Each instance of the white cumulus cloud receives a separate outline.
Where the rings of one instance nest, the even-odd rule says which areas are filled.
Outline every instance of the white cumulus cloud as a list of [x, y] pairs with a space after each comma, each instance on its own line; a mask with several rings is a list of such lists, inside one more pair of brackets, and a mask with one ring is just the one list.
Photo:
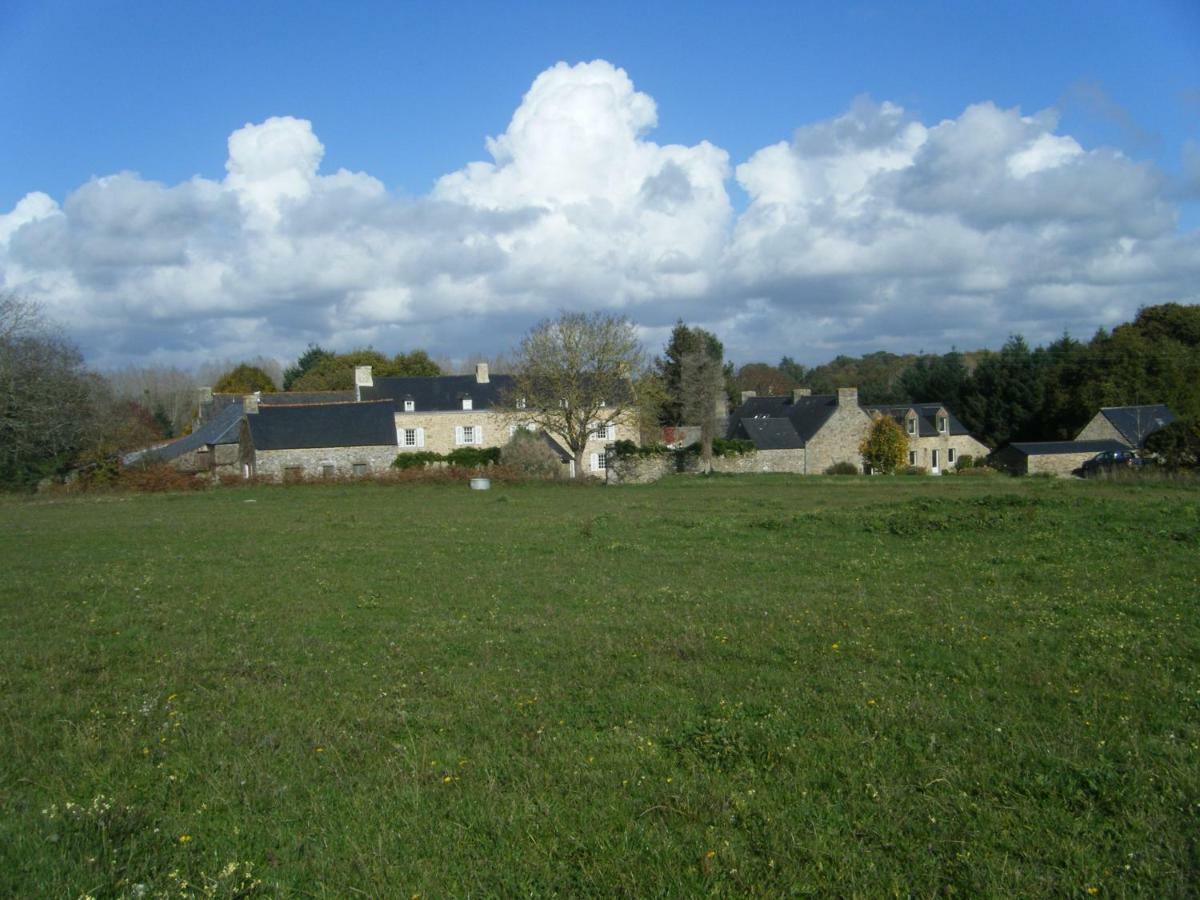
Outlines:
[[[773, 359], [784, 353], [814, 362], [835, 352], [996, 344], [1013, 330], [1039, 341], [1069, 328], [1081, 335], [1161, 300], [1197, 301], [1200, 237], [1177, 229], [1178, 180], [1108, 148], [1086, 148], [1059, 128], [1052, 111], [1028, 115], [983, 101], [944, 121], [925, 124], [894, 103], [857, 98], [841, 116], [799, 125], [791, 139], [761, 149], [734, 167], [726, 151], [704, 140], [690, 146], [656, 144], [657, 105], [618, 67], [601, 61], [551, 67], [536, 77], [503, 133], [486, 140], [487, 158], [443, 175], [427, 197], [399, 198], [368, 173], [321, 171], [324, 148], [309, 121], [284, 115], [245, 125], [229, 135], [224, 177], [165, 185], [126, 171], [91, 180], [60, 201], [34, 190], [0, 217], [0, 287], [42, 301], [101, 365], [149, 357], [184, 363], [262, 353], [291, 357], [312, 340], [340, 348], [370, 343], [391, 350], [421, 346], [449, 356], [506, 348], [536, 319], [562, 308], [620, 310], [645, 325], [646, 338], [657, 341], [677, 317], [714, 328], [739, 359]], [[729, 192], [735, 180], [747, 199], [736, 211]]]

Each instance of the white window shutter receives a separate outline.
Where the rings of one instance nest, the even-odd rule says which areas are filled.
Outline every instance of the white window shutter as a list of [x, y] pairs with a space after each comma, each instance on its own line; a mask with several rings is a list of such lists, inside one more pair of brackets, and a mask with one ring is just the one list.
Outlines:
[[456, 445], [462, 445], [463, 441], [463, 426], [455, 426], [455, 441]]
[[424, 429], [419, 426], [416, 430], [417, 448], [424, 448], [425, 444], [425, 438]]
[[403, 446], [403, 429], [397, 426], [396, 431], [396, 442], [398, 447]]
[[599, 459], [598, 454], [592, 453], [590, 456], [590, 465], [591, 471], [599, 471]]
[[482, 426], [475, 426], [475, 432], [476, 438], [475, 443], [478, 445], [483, 445], [484, 441], [483, 432]]
[[617, 438], [617, 427], [615, 423], [610, 423], [608, 427], [608, 437], [610, 441], [615, 441]]

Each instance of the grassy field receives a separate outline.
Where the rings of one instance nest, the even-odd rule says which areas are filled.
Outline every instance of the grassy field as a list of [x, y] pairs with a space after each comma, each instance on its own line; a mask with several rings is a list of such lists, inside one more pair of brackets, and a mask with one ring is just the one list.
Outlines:
[[1200, 878], [1200, 492], [1182, 487], [967, 478], [809, 479], [766, 477], [679, 479], [648, 487], [510, 486], [484, 493], [449, 487], [354, 485], [219, 490], [201, 494], [0, 501], [0, 896], [634, 896], [722, 894], [1195, 896]]

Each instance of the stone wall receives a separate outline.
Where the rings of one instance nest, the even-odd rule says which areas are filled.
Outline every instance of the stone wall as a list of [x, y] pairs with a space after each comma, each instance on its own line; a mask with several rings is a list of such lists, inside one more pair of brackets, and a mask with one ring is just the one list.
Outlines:
[[1097, 413], [1093, 418], [1080, 432], [1076, 437], [1076, 441], [1093, 440], [1115, 440], [1128, 447], [1129, 442], [1111, 423], [1102, 413]]
[[628, 456], [611, 460], [606, 473], [606, 479], [609, 484], [648, 484], [676, 471], [675, 455], [669, 453], [645, 457]]
[[[713, 457], [711, 471], [730, 474], [755, 473], [784, 473], [803, 474], [805, 470], [806, 449], [790, 449], [788, 450], [760, 450], [756, 452], [733, 456]], [[688, 461], [692, 467], [699, 467], [699, 458], [695, 457]]]
[[[611, 484], [642, 484], [654, 482], [669, 474], [677, 472], [696, 474], [700, 469], [700, 459], [698, 455], [688, 454], [681, 459], [672, 453], [646, 457], [624, 457], [611, 461], [606, 480]], [[726, 474], [781, 473], [804, 474], [805, 449], [787, 450], [766, 450], [734, 456], [713, 457], [712, 472]]]
[[1050, 474], [1062, 477], [1070, 477], [1076, 469], [1080, 468], [1084, 462], [1094, 457], [1098, 451], [1093, 450], [1082, 453], [1032, 454], [1028, 456], [1026, 474]]
[[250, 460], [243, 458], [243, 462], [250, 462], [254, 476], [267, 480], [281, 480], [294, 474], [307, 478], [319, 478], [325, 475], [324, 466], [333, 465], [333, 477], [349, 478], [355, 476], [354, 466], [358, 464], [367, 464], [367, 474], [377, 474], [388, 470], [397, 454], [397, 447], [389, 445], [374, 446], [272, 450], [256, 450]]

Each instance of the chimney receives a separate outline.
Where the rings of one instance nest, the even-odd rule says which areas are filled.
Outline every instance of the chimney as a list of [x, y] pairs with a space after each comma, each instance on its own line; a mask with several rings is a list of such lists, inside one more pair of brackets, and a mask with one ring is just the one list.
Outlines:
[[476, 382], [481, 384], [485, 383], [489, 383], [489, 365], [485, 362], [478, 362], [475, 367], [475, 374]]
[[756, 397], [756, 391], [741, 391], [741, 402], [744, 403], [749, 399]]
[[792, 402], [795, 403], [804, 397], [810, 397], [812, 393], [811, 389], [801, 387], [792, 389]]
[[246, 414], [257, 414], [259, 410], [260, 394], [258, 392], [244, 395], [243, 400], [243, 412]]
[[858, 405], [858, 392], [856, 387], [841, 387], [837, 389], [837, 403], [839, 407], [843, 406]]
[[355, 401], [361, 401], [361, 387], [373, 387], [373, 380], [372, 367], [369, 365], [358, 365], [354, 367], [354, 379]]

